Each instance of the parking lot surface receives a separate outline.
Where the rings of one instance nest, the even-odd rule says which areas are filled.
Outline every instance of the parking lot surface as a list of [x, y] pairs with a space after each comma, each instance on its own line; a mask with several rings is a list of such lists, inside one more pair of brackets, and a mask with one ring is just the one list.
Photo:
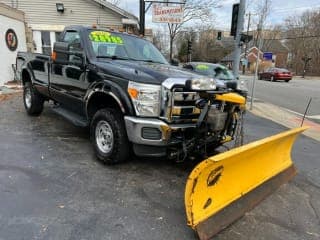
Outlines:
[[[164, 159], [141, 159], [134, 157], [124, 164], [113, 166], [106, 166], [96, 160], [90, 143], [88, 130], [75, 127], [51, 111], [47, 104], [40, 117], [30, 117], [25, 114], [20, 93], [0, 102], [0, 240], [36, 239], [78, 239], [110, 239], [114, 240], [121, 239], [139, 240], [146, 239], [190, 240], [197, 239], [195, 234], [186, 224], [184, 205], [184, 184], [195, 163], [176, 164]], [[285, 185], [238, 221], [215, 237], [214, 239], [287, 239], [293, 240], [310, 239], [320, 239], [320, 157], [319, 142], [301, 135], [293, 149], [293, 159], [299, 172], [293, 181]], [[262, 138], [282, 131], [287, 128], [248, 113], [245, 121], [245, 141], [247, 142]]]

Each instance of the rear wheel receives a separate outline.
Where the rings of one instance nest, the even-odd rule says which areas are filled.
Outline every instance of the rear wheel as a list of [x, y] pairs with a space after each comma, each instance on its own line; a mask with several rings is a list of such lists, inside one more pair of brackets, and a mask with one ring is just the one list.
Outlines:
[[128, 159], [129, 155], [129, 144], [122, 115], [118, 113], [112, 109], [107, 108], [97, 111], [92, 120], [90, 129], [92, 142], [94, 147], [95, 152], [98, 159], [107, 164], [114, 164], [122, 162]]
[[43, 110], [44, 99], [43, 98], [40, 94], [35, 91], [33, 87], [31, 82], [26, 82], [24, 86], [23, 98], [24, 104], [26, 110], [29, 115], [36, 116], [40, 114]]

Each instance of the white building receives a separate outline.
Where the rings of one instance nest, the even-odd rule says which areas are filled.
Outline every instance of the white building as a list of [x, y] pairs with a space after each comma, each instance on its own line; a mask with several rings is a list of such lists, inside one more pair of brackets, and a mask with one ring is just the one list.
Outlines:
[[27, 28], [27, 39], [28, 49], [38, 53], [50, 53], [54, 43], [65, 26], [72, 25], [85, 25], [90, 26], [94, 25], [116, 29], [121, 29], [125, 31], [135, 31], [138, 26], [138, 18], [114, 5], [104, 0], [20, 0], [0, 0], [2, 2], [25, 13], [25, 20]]
[[0, 57], [1, 61], [0, 68], [0, 86], [9, 81], [13, 80], [13, 71], [12, 64], [15, 64], [16, 60], [16, 56], [18, 51], [25, 51], [27, 50], [25, 30], [24, 17], [24, 13], [21, 11], [12, 8], [0, 2], [0, 37], [1, 35], [0, 44]]

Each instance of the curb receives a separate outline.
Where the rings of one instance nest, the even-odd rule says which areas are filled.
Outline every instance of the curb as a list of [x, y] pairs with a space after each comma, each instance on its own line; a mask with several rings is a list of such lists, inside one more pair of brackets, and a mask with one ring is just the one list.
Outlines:
[[[293, 128], [300, 127], [303, 119], [304, 118], [287, 110], [278, 106], [269, 103], [261, 102], [255, 102], [254, 106], [252, 110], [249, 110], [249, 107], [246, 109], [253, 114], [267, 119], [282, 125], [289, 128]], [[320, 124], [317, 123], [312, 121], [305, 118], [303, 125], [308, 127], [310, 128], [303, 133], [303, 134], [315, 140], [320, 141]]]
[[6, 84], [2, 86], [0, 86], [0, 95], [9, 94], [15, 93], [22, 92], [23, 88], [23, 86], [19, 84]]

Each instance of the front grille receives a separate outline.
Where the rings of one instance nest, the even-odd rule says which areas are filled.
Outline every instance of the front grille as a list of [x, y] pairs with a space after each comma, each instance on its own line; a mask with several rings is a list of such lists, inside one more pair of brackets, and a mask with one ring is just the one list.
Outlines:
[[171, 122], [178, 123], [185, 123], [196, 122], [199, 116], [201, 111], [200, 109], [195, 107], [195, 102], [200, 98], [199, 93], [195, 92], [187, 92], [176, 89], [174, 89], [171, 94], [171, 106], [168, 110], [169, 119]]

